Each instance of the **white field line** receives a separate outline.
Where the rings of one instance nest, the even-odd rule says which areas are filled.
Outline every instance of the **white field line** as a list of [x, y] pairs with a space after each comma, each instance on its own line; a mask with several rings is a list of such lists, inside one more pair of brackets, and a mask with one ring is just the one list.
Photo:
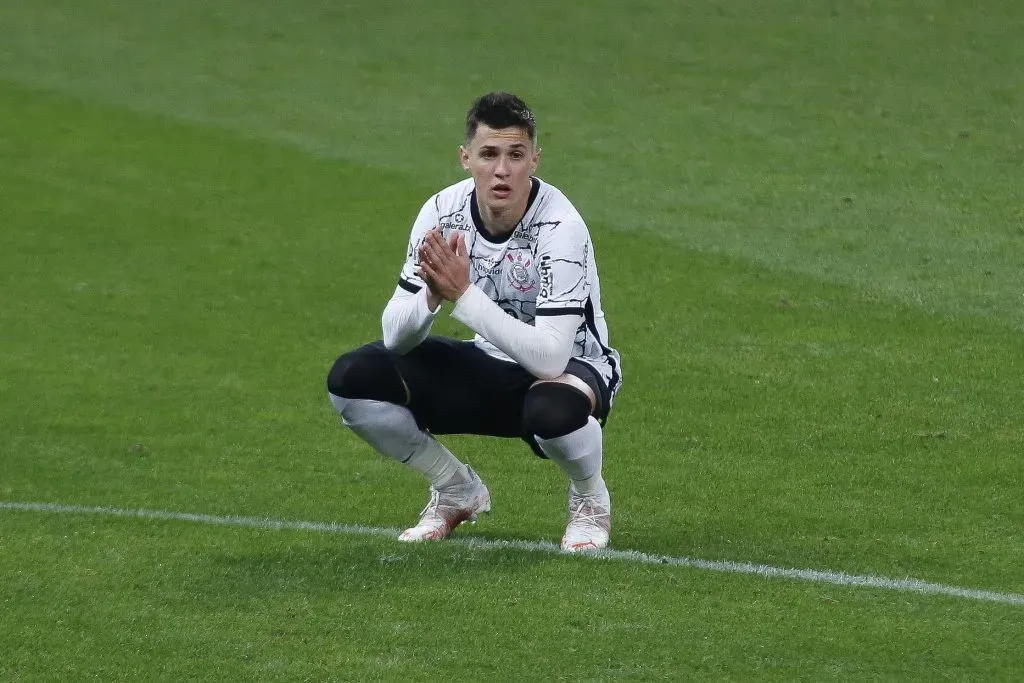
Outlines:
[[[792, 579], [820, 583], [955, 597], [1006, 604], [1024, 606], [1024, 595], [946, 585], [909, 578], [896, 579], [870, 575], [858, 575], [826, 570], [786, 568], [741, 562], [719, 561], [650, 554], [637, 551], [608, 549], [578, 556], [586, 560], [606, 560], [681, 567], [738, 574], [751, 574], [769, 578]], [[396, 537], [400, 530], [359, 525], [309, 521], [295, 521], [243, 516], [220, 516], [147, 509], [130, 509], [100, 506], [87, 506], [53, 503], [0, 501], [0, 509], [63, 514], [83, 514], [168, 521], [182, 521], [211, 525], [244, 527], [272, 530], [310, 531], [318, 533]], [[560, 553], [558, 546], [550, 542], [487, 539], [475, 537], [455, 537], [447, 542], [479, 550], [509, 549], [556, 554]]]

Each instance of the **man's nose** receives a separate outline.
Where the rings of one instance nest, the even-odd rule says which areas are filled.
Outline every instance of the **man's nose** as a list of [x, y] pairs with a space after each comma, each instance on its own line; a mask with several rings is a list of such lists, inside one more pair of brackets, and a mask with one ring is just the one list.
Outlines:
[[495, 175], [500, 177], [504, 177], [508, 175], [508, 163], [506, 158], [502, 156], [498, 161], [495, 168]]

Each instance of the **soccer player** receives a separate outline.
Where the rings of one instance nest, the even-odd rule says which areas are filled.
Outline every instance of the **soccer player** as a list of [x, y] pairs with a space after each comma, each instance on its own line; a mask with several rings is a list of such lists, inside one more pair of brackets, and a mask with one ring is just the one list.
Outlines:
[[[621, 381], [620, 356], [610, 345], [592, 242], [583, 218], [560, 190], [534, 176], [540, 159], [534, 115], [523, 101], [508, 92], [493, 92], [479, 98], [468, 111], [460, 162], [471, 177], [440, 191], [425, 202], [412, 227], [406, 259], [395, 290], [382, 315], [383, 338], [338, 357], [326, 380], [330, 398], [343, 423], [381, 454], [413, 468], [429, 479], [431, 496], [417, 523], [398, 537], [405, 542], [446, 539], [459, 524], [491, 509], [490, 493], [480, 477], [436, 439], [436, 435], [463, 433], [523, 438], [539, 456], [554, 461], [568, 477], [568, 524], [560, 546], [566, 553], [603, 548], [609, 543], [611, 500], [602, 472], [602, 429]], [[450, 303], [451, 315], [476, 333], [471, 342], [430, 335], [432, 321]]]

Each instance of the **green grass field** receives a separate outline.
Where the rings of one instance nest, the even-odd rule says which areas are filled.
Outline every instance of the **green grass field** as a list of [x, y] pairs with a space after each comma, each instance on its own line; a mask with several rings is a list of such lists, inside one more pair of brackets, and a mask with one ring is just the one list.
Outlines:
[[[232, 0], [120, 3], [45, 0], [0, 3], [0, 681], [587, 680], [1024, 680], [1024, 118], [1024, 4], [905, 0], [527, 3], [507, 5]], [[539, 175], [565, 190], [587, 219], [596, 245], [613, 343], [623, 352], [625, 383], [606, 431], [606, 475], [615, 499], [613, 548], [666, 556], [666, 563], [558, 556], [530, 543], [557, 542], [564, 526], [564, 477], [518, 442], [454, 436], [446, 442], [488, 481], [495, 513], [447, 543], [409, 548], [382, 532], [409, 524], [427, 499], [426, 484], [342, 430], [326, 398], [323, 377], [338, 353], [376, 337], [418, 207], [433, 192], [463, 176], [456, 157], [465, 110], [476, 96], [497, 87], [518, 92], [537, 110], [544, 155]], [[870, 578], [865, 587], [725, 571], [728, 561]], [[951, 589], [937, 594], [900, 589], [884, 581], [909, 577]], [[435, 330], [460, 337], [467, 331], [443, 317]], [[102, 509], [158, 511], [140, 517]]]

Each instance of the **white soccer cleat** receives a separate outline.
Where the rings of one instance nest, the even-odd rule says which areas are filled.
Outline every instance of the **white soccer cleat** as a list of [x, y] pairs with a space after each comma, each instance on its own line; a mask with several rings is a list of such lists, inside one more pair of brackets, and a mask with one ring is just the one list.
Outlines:
[[474, 524], [479, 513], [489, 513], [491, 508], [489, 491], [477, 474], [467, 466], [470, 478], [468, 482], [437, 488], [431, 487], [431, 499], [422, 512], [417, 525], [404, 531], [399, 535], [398, 540], [406, 542], [437, 541], [447, 538], [458, 525], [467, 520]]
[[570, 482], [568, 507], [569, 511], [569, 521], [564, 535], [561, 541], [561, 550], [568, 553], [585, 552], [608, 547], [611, 526], [610, 507], [610, 495], [607, 488], [597, 494], [585, 495], [577, 493]]

